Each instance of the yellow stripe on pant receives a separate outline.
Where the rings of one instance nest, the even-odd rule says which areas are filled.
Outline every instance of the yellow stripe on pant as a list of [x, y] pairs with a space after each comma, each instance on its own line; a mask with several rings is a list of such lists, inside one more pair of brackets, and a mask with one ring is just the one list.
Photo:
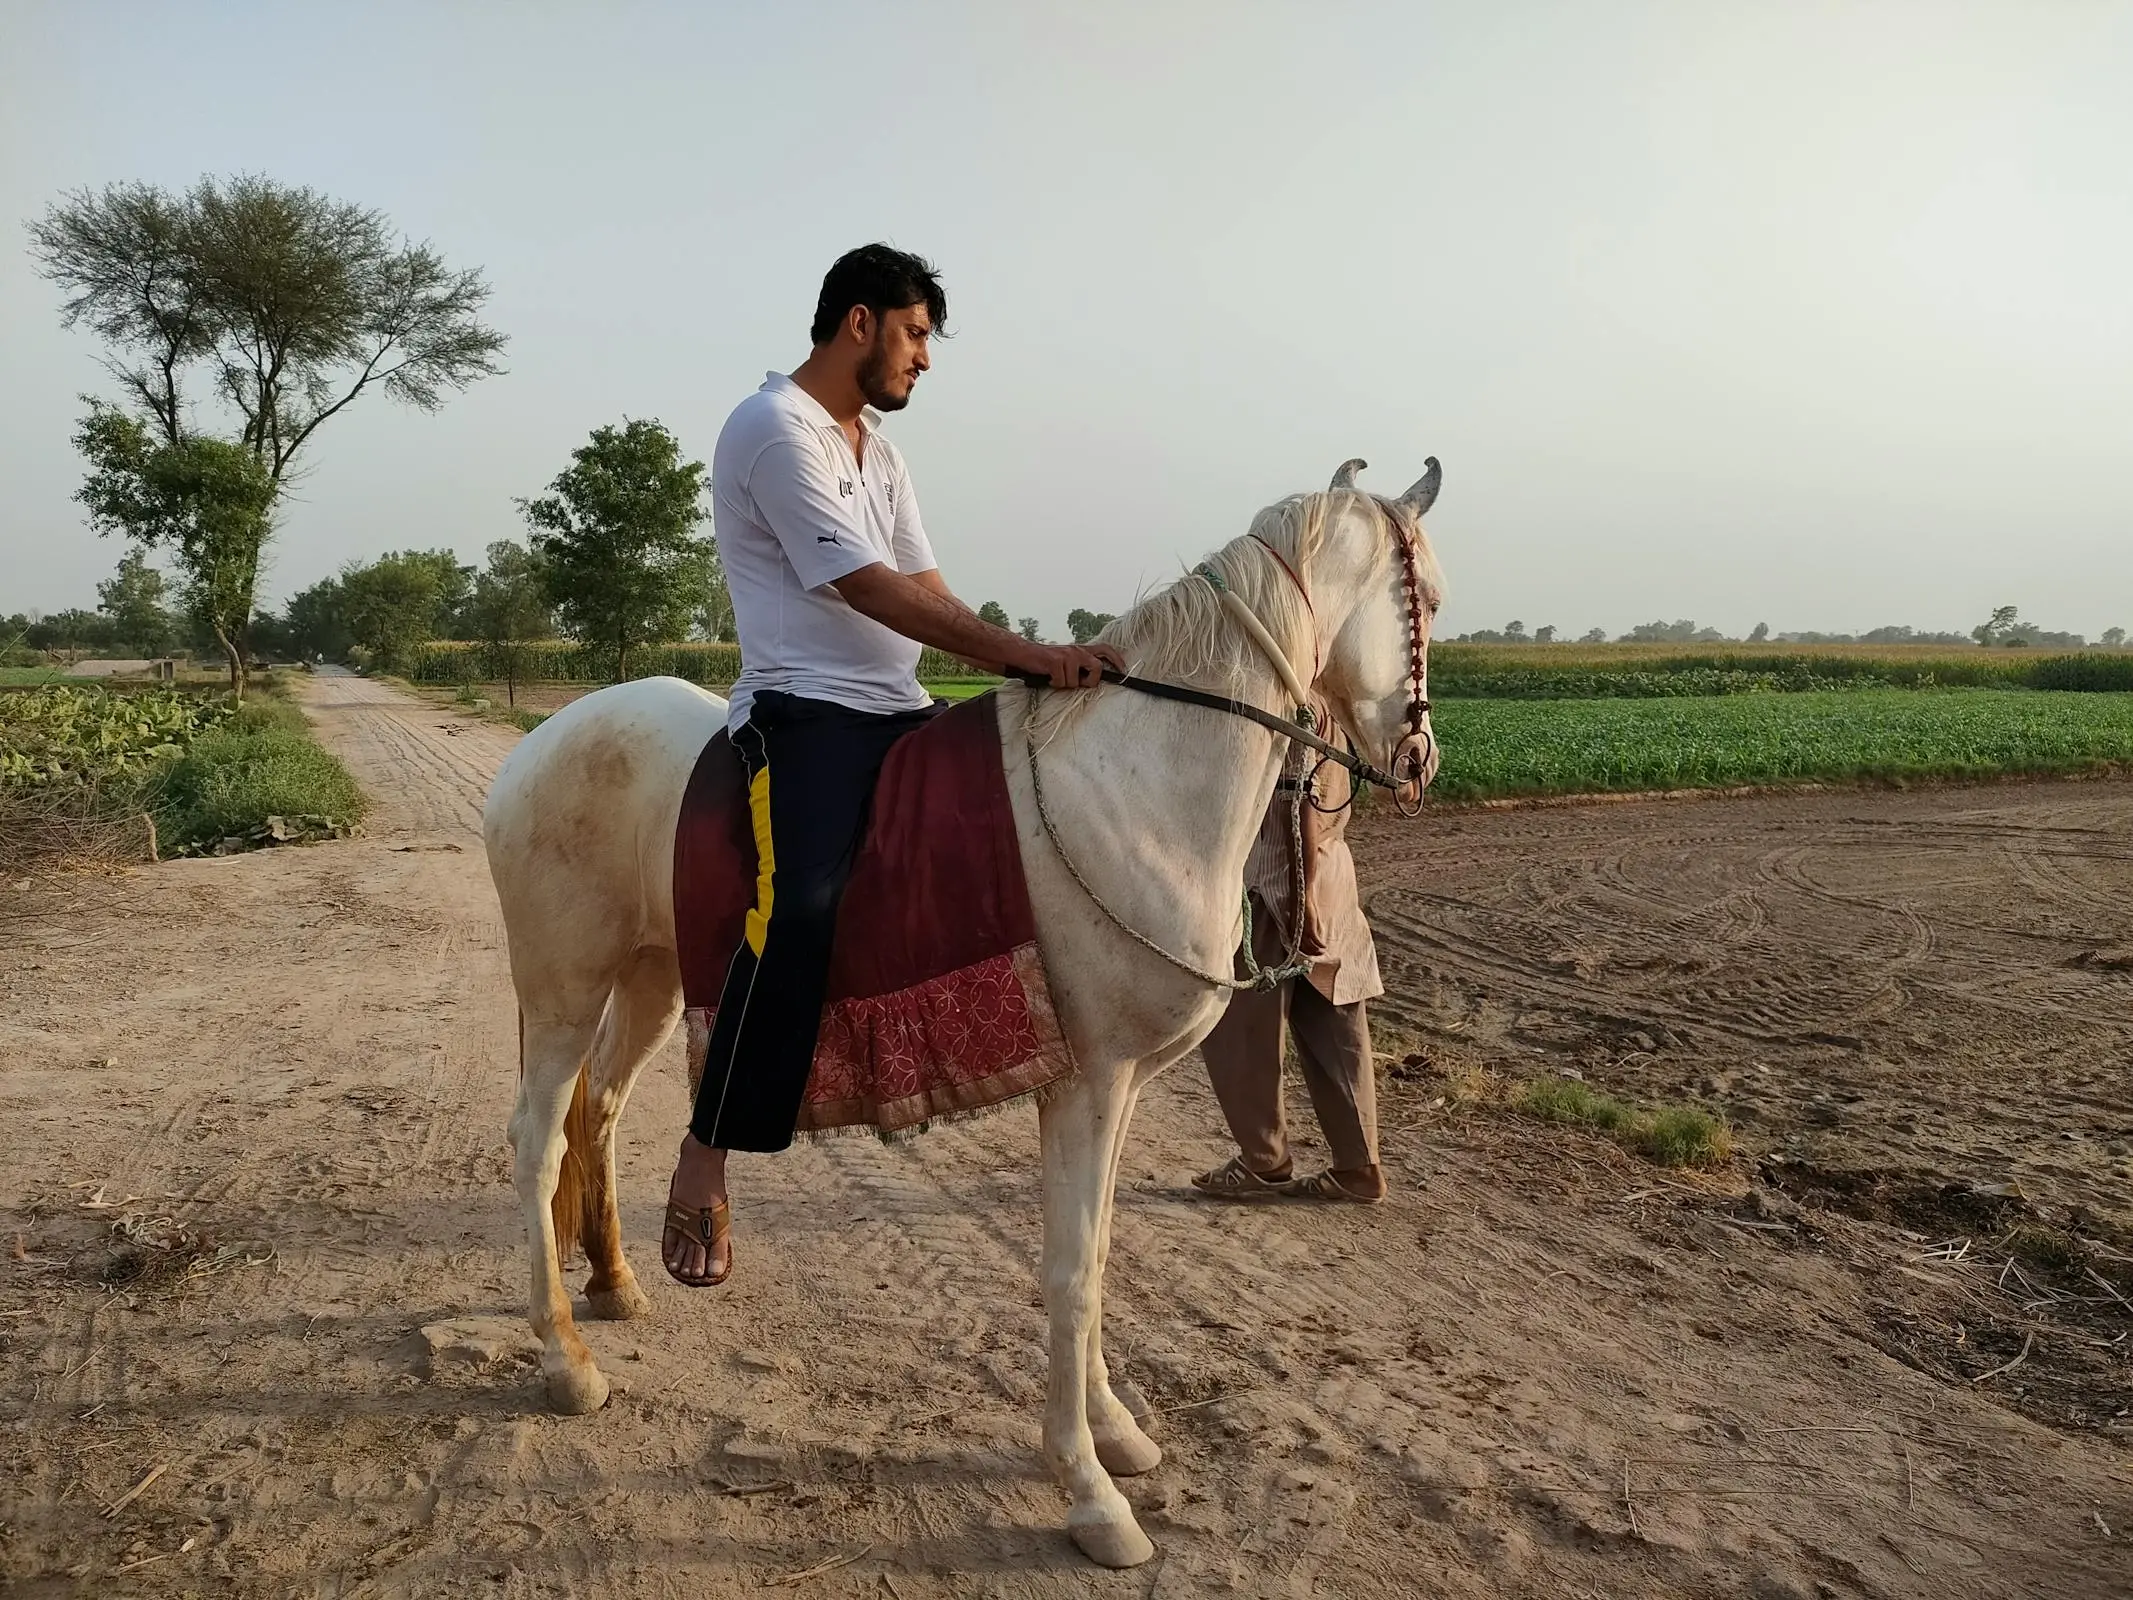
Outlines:
[[757, 903], [745, 916], [744, 935], [747, 946], [759, 959], [763, 952], [774, 901], [774, 856], [769, 793], [770, 776], [767, 763], [751, 779], [749, 794], [752, 825], [758, 862]]

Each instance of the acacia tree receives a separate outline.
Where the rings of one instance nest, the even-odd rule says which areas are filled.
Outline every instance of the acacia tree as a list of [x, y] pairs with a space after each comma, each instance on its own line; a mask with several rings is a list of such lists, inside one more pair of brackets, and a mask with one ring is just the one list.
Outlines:
[[622, 428], [598, 427], [542, 497], [517, 502], [531, 529], [531, 545], [541, 559], [545, 591], [565, 630], [584, 642], [614, 649], [617, 680], [627, 679], [629, 652], [645, 643], [682, 638], [708, 598], [716, 560], [713, 549], [692, 532], [706, 517], [702, 502], [704, 463], [683, 461], [677, 440], [656, 420], [629, 420]]
[[1024, 617], [1019, 619], [1018, 630], [1023, 638], [1032, 643], [1041, 642], [1041, 620], [1035, 617]]
[[[31, 250], [41, 272], [64, 292], [63, 324], [88, 328], [106, 345], [104, 364], [125, 394], [125, 409], [157, 446], [181, 452], [215, 432], [195, 425], [202, 397], [235, 426], [230, 446], [250, 456], [277, 493], [322, 425], [369, 391], [432, 412], [452, 393], [498, 371], [505, 337], [479, 320], [489, 290], [479, 271], [449, 269], [433, 248], [398, 238], [382, 213], [256, 175], [205, 177], [181, 194], [138, 182], [70, 193], [30, 224]], [[242, 528], [256, 531], [262, 546], [271, 529], [272, 498], [257, 517], [221, 517], [216, 571], [187, 574], [189, 593], [257, 578], [260, 548], [245, 556], [225, 543]], [[217, 638], [231, 655], [233, 686], [241, 690], [244, 637], [254, 598], [248, 589], [215, 602]], [[203, 481], [224, 469], [207, 470], [209, 452], [193, 461]], [[84, 433], [102, 429], [94, 402]]]

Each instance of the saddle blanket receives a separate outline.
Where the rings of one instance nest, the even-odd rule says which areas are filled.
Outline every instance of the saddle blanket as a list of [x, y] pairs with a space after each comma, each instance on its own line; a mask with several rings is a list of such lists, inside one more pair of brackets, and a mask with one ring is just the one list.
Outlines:
[[[882, 767], [865, 839], [841, 904], [816, 1048], [796, 1132], [867, 1126], [890, 1134], [985, 1109], [1042, 1087], [1071, 1071], [1072, 1058], [1056, 1020], [1041, 960], [1003, 767], [995, 695], [986, 694], [946, 711], [895, 744]], [[701, 752], [685, 794], [676, 836], [673, 889], [693, 1094], [700, 1077], [725, 976], [756, 894], [755, 852], [742, 764], [723, 729]]]

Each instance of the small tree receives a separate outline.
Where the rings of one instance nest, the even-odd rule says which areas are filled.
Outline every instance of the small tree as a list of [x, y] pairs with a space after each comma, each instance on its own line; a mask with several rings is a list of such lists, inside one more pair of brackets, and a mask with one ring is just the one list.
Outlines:
[[1522, 643], [1527, 641], [1527, 633], [1526, 626], [1522, 620], [1514, 620], [1506, 624], [1504, 631], [1505, 642], [1516, 643]]
[[2005, 642], [2022, 630], [2018, 606], [2007, 605], [1995, 608], [1987, 621], [1972, 630], [1972, 636], [1980, 645], [1989, 647]]
[[692, 533], [703, 520], [703, 462], [684, 462], [676, 439], [656, 420], [630, 420], [621, 428], [602, 426], [573, 454], [572, 465], [550, 483], [551, 494], [518, 502], [532, 532], [531, 545], [542, 561], [545, 591], [565, 630], [583, 641], [614, 648], [617, 680], [627, 678], [629, 652], [644, 643], [681, 638], [705, 603], [716, 567], [715, 551]]
[[446, 632], [453, 615], [467, 594], [471, 575], [450, 550], [392, 552], [367, 565], [351, 563], [339, 578], [338, 612], [354, 643], [366, 648], [373, 662], [390, 670], [406, 670], [420, 645]]
[[1758, 622], [1753, 629], [1748, 637], [1748, 643], [1761, 643], [1768, 641], [1770, 630], [1768, 624], [1764, 622]]
[[2114, 626], [2105, 630], [2101, 636], [2100, 643], [2107, 648], [2117, 649], [2124, 645], [2126, 637], [2126, 629]]
[[1607, 636], [1604, 629], [1599, 627], [1593, 627], [1581, 636], [1580, 642], [1586, 644], [1601, 644], [1607, 642]]
[[523, 675], [528, 648], [533, 641], [554, 636], [554, 616], [547, 599], [539, 558], [526, 547], [510, 541], [497, 541], [487, 548], [487, 569], [476, 577], [467, 612], [470, 634], [483, 645], [491, 670], [501, 671], [507, 684], [507, 703], [515, 707], [515, 687]]
[[1019, 618], [1018, 630], [1024, 639], [1033, 643], [1041, 642], [1041, 624], [1039, 619], [1034, 617]]
[[978, 606], [977, 615], [981, 620], [1003, 629], [1011, 629], [1012, 622], [1005, 608], [999, 602], [989, 600]]
[[706, 572], [704, 598], [696, 609], [696, 626], [703, 639], [716, 642], [734, 642], [737, 638], [737, 626], [727, 579], [714, 540], [702, 541]]
[[1545, 644], [1554, 643], [1557, 630], [1553, 625], [1544, 625], [1534, 631], [1534, 639], [1536, 643]]
[[148, 563], [145, 553], [136, 548], [121, 558], [115, 576], [98, 584], [99, 609], [111, 619], [116, 639], [152, 658], [167, 655], [177, 628], [165, 604], [167, 584], [163, 573]]
[[1070, 610], [1067, 619], [1069, 629], [1075, 644], [1085, 644], [1116, 619], [1114, 614], [1092, 612], [1081, 608]]
[[291, 596], [284, 610], [285, 630], [295, 650], [301, 655], [339, 660], [347, 654], [354, 642], [342, 614], [342, 594], [338, 579], [328, 577]]
[[141, 546], [169, 551], [185, 577], [185, 607], [211, 633], [227, 657], [232, 690], [241, 697], [246, 683], [246, 634], [278, 487], [261, 461], [244, 447], [200, 435], [169, 444], [156, 444], [143, 422], [93, 399], [74, 441], [92, 468], [77, 496], [98, 533], [120, 532]]

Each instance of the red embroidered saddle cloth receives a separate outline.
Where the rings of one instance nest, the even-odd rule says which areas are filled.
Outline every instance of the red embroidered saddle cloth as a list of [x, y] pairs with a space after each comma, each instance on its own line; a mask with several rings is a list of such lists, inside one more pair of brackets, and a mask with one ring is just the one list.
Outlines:
[[[816, 1050], [798, 1121], [798, 1132], [858, 1126], [893, 1132], [989, 1107], [1046, 1085], [1071, 1068], [1035, 944], [1033, 920], [1002, 763], [995, 695], [986, 694], [943, 713], [893, 746], [880, 774], [865, 842], [841, 904]], [[755, 895], [756, 863], [743, 768], [723, 730], [703, 749], [685, 793], [674, 851], [674, 903], [694, 1091], [727, 971]]]

